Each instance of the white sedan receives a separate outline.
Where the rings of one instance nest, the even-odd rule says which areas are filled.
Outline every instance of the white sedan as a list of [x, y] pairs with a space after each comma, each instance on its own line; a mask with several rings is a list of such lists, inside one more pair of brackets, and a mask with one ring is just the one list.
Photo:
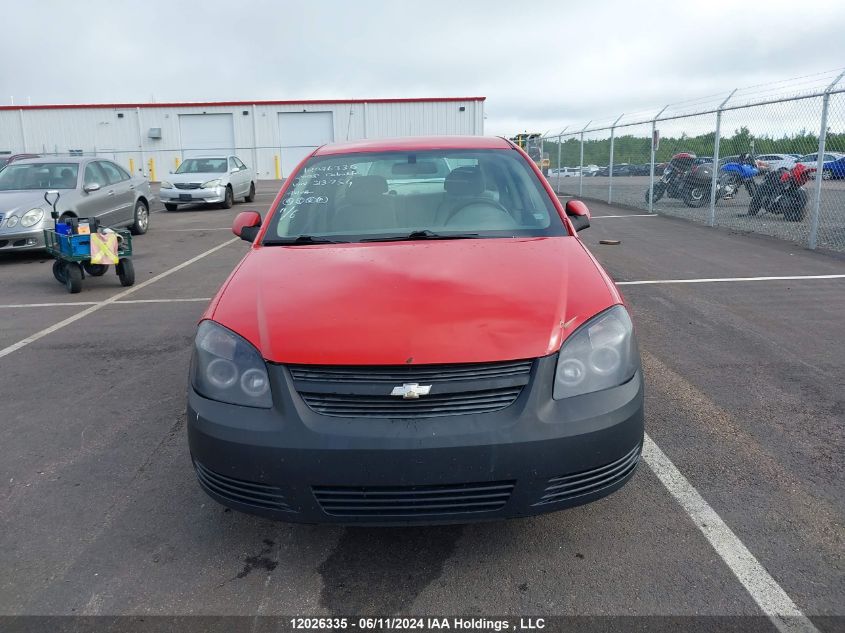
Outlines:
[[769, 171], [774, 171], [781, 168], [792, 169], [796, 163], [796, 158], [788, 154], [764, 154], [756, 157], [758, 161], [762, 161], [766, 165], [765, 169]]
[[562, 177], [575, 177], [579, 175], [580, 171], [578, 168], [570, 167], [564, 167], [557, 169], [550, 169], [549, 177], [555, 178]]
[[236, 198], [242, 198], [247, 202], [253, 202], [255, 195], [255, 174], [235, 155], [215, 155], [189, 158], [182, 162], [176, 171], [171, 173], [161, 182], [160, 197], [167, 211], [174, 211], [181, 205], [198, 203], [213, 204], [221, 204], [223, 208], [231, 208]]

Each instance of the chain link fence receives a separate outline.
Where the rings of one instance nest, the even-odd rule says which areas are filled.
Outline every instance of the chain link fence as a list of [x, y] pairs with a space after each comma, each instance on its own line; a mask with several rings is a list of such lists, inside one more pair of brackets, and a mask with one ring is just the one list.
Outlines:
[[845, 251], [845, 84], [845, 69], [752, 88], [664, 107], [656, 112], [622, 115], [603, 124], [591, 123], [544, 137], [544, 151], [549, 153], [551, 165], [549, 180], [559, 194], [597, 200], [746, 232], [761, 233], [815, 248]]

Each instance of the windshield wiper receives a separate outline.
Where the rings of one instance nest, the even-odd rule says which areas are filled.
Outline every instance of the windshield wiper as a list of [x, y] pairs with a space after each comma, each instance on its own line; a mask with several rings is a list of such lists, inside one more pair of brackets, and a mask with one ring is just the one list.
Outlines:
[[442, 240], [471, 239], [480, 237], [478, 233], [462, 233], [440, 234], [427, 229], [413, 231], [405, 235], [365, 238], [360, 241], [365, 242], [407, 241], [425, 240]]
[[336, 240], [324, 237], [309, 235], [300, 235], [293, 237], [279, 237], [264, 240], [262, 244], [266, 246], [287, 245], [330, 244], [348, 243], [341, 240]]

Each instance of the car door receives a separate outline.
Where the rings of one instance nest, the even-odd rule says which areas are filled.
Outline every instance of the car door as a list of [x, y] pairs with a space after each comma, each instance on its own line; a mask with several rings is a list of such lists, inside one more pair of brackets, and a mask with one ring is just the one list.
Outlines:
[[232, 156], [231, 161], [237, 171], [235, 172], [234, 176], [238, 181], [238, 196], [245, 196], [249, 190], [249, 173], [246, 168], [246, 166], [239, 160], [237, 156]]
[[[111, 205], [111, 199], [108, 195], [107, 190], [108, 184], [105, 175], [96, 162], [90, 162], [84, 165], [82, 182], [79, 186], [79, 199], [74, 207], [78, 217], [95, 217], [102, 218]], [[99, 189], [92, 191], [85, 191], [85, 189], [93, 185], [97, 185]]]
[[236, 164], [240, 170], [241, 175], [243, 184], [243, 191], [244, 195], [247, 195], [249, 191], [250, 185], [253, 179], [251, 171], [237, 156], [233, 157]]
[[110, 201], [102, 222], [108, 226], [112, 226], [130, 223], [133, 219], [134, 209], [134, 191], [128, 174], [110, 161], [102, 160], [96, 162], [107, 179], [107, 196]]
[[239, 171], [232, 156], [227, 157], [227, 168], [229, 176], [229, 181], [232, 187], [233, 192], [235, 199], [241, 195], [241, 184]]

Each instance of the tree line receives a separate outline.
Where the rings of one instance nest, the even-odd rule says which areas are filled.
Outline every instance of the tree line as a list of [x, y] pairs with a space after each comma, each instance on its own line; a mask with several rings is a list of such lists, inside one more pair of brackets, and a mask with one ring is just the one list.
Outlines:
[[[777, 138], [766, 135], [760, 136], [751, 134], [748, 128], [743, 126], [730, 136], [721, 134], [719, 156], [734, 155], [752, 151], [756, 154], [779, 153], [809, 154], [818, 151], [818, 134], [803, 130], [798, 133]], [[697, 136], [662, 137], [656, 155], [656, 162], [666, 162], [677, 152], [692, 152], [700, 156], [714, 156], [715, 131]], [[650, 162], [651, 138], [628, 135], [617, 135], [614, 142], [614, 163], [644, 164]], [[600, 139], [584, 139], [584, 164], [607, 165], [609, 161], [610, 138]], [[576, 167], [580, 161], [580, 137], [574, 136], [561, 143], [561, 166]], [[826, 139], [826, 151], [845, 152], [845, 133], [828, 133]], [[558, 167], [558, 142], [545, 140], [543, 149], [544, 153], [548, 153], [552, 167]]]

